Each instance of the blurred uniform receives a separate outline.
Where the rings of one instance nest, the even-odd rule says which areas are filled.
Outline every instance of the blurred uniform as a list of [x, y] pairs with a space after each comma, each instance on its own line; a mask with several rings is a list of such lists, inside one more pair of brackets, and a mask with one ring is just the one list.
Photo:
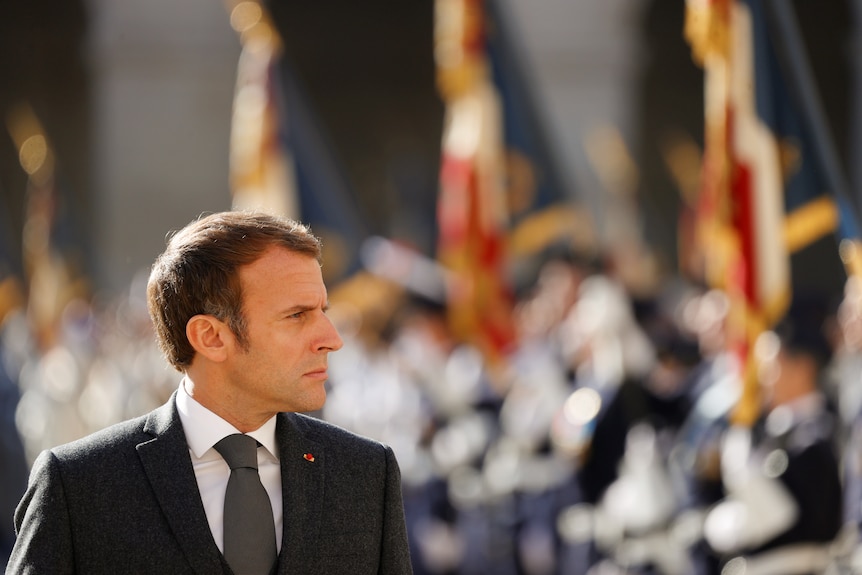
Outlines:
[[725, 570], [751, 575], [823, 574], [833, 560], [834, 546], [842, 524], [842, 486], [834, 439], [835, 414], [821, 390], [821, 378], [833, 353], [823, 330], [827, 315], [824, 307], [814, 300], [800, 300], [792, 305], [787, 316], [774, 331], [763, 335], [757, 346], [764, 353], [761, 359], [765, 416], [751, 429], [734, 429], [728, 435], [722, 460], [724, 484], [729, 496], [710, 512], [705, 522], [705, 534], [711, 546], [725, 557]]
[[600, 408], [591, 422], [592, 432], [577, 475], [584, 502], [593, 507], [594, 541], [592, 562], [604, 569], [609, 565], [625, 566], [630, 573], [690, 573], [684, 548], [676, 544], [667, 530], [676, 510], [678, 495], [674, 490], [667, 469], [667, 456], [696, 398], [697, 371], [701, 358], [696, 341], [677, 321], [674, 311], [684, 300], [674, 297], [670, 302], [663, 299], [630, 301], [637, 322], [628, 326], [628, 330], [641, 330], [650, 345], [652, 358], [645, 372], [622, 370], [625, 376], [617, 386], [605, 386], [596, 390], [601, 399]]

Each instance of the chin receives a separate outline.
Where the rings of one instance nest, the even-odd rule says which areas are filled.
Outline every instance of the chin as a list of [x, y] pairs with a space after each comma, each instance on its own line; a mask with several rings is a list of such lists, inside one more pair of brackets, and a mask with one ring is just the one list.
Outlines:
[[310, 394], [302, 398], [297, 398], [300, 400], [287, 401], [281, 411], [288, 412], [297, 412], [304, 413], [317, 411], [323, 408], [326, 398], [326, 393], [324, 389], [318, 394]]

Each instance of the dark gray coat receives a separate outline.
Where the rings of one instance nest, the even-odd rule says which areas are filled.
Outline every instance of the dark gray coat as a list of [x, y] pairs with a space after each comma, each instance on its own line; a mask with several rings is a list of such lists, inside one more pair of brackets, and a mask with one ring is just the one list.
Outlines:
[[[143, 575], [188, 574], [207, 575], [231, 573], [211, 535], [197, 485], [183, 429], [172, 397], [168, 403], [147, 415], [114, 426], [80, 440], [42, 453], [34, 463], [27, 491], [15, 513], [17, 539], [6, 574], [128, 574]], [[284, 517], [283, 538], [277, 573], [304, 575], [369, 574], [403, 575], [412, 573], [406, 536], [398, 465], [390, 448], [311, 417], [284, 412], [278, 416], [276, 432], [282, 473]]]

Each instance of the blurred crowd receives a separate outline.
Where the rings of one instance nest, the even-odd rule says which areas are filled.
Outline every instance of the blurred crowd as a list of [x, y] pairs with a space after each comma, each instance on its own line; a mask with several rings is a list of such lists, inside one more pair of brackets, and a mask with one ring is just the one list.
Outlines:
[[[862, 461], [855, 436], [862, 433], [862, 283], [851, 277], [839, 302], [797, 296], [784, 320], [757, 341], [760, 416], [750, 425], [738, 425], [733, 417], [743, 395], [738, 357], [729, 351], [725, 335], [731, 305], [724, 293], [670, 276], [646, 288], [628, 282], [626, 266], [551, 248], [522, 272], [514, 294], [518, 345], [495, 363], [450, 331], [445, 302], [433, 291], [369, 274], [349, 292], [331, 289], [331, 315], [346, 342], [344, 348], [330, 357], [329, 397], [320, 417], [393, 446], [401, 467], [407, 523], [416, 574], [607, 575], [618, 573], [722, 574], [862, 573], [856, 554], [862, 507]], [[25, 486], [28, 467], [38, 452], [154, 408], [166, 401], [181, 379], [161, 358], [152, 337], [144, 298], [143, 277], [132, 284], [128, 296], [111, 302], [74, 300], [65, 307], [50, 346], [34, 336], [24, 307], [4, 311], [0, 336], [0, 423], [3, 427], [0, 476], [1, 552], [7, 554], [13, 538], [11, 513]]]

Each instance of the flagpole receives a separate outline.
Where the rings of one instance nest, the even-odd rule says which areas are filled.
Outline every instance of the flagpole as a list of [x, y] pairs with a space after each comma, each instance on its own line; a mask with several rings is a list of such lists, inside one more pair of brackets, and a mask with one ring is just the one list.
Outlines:
[[775, 50], [789, 80], [794, 96], [797, 98], [802, 117], [813, 138], [815, 153], [831, 191], [839, 205], [841, 218], [852, 218], [851, 222], [846, 226], [859, 231], [857, 208], [850, 198], [848, 182], [840, 165], [837, 152], [826, 119], [807, 56], [803, 47], [798, 23], [792, 9], [792, 4], [786, 0], [764, 0], [765, 15], [772, 26]]

